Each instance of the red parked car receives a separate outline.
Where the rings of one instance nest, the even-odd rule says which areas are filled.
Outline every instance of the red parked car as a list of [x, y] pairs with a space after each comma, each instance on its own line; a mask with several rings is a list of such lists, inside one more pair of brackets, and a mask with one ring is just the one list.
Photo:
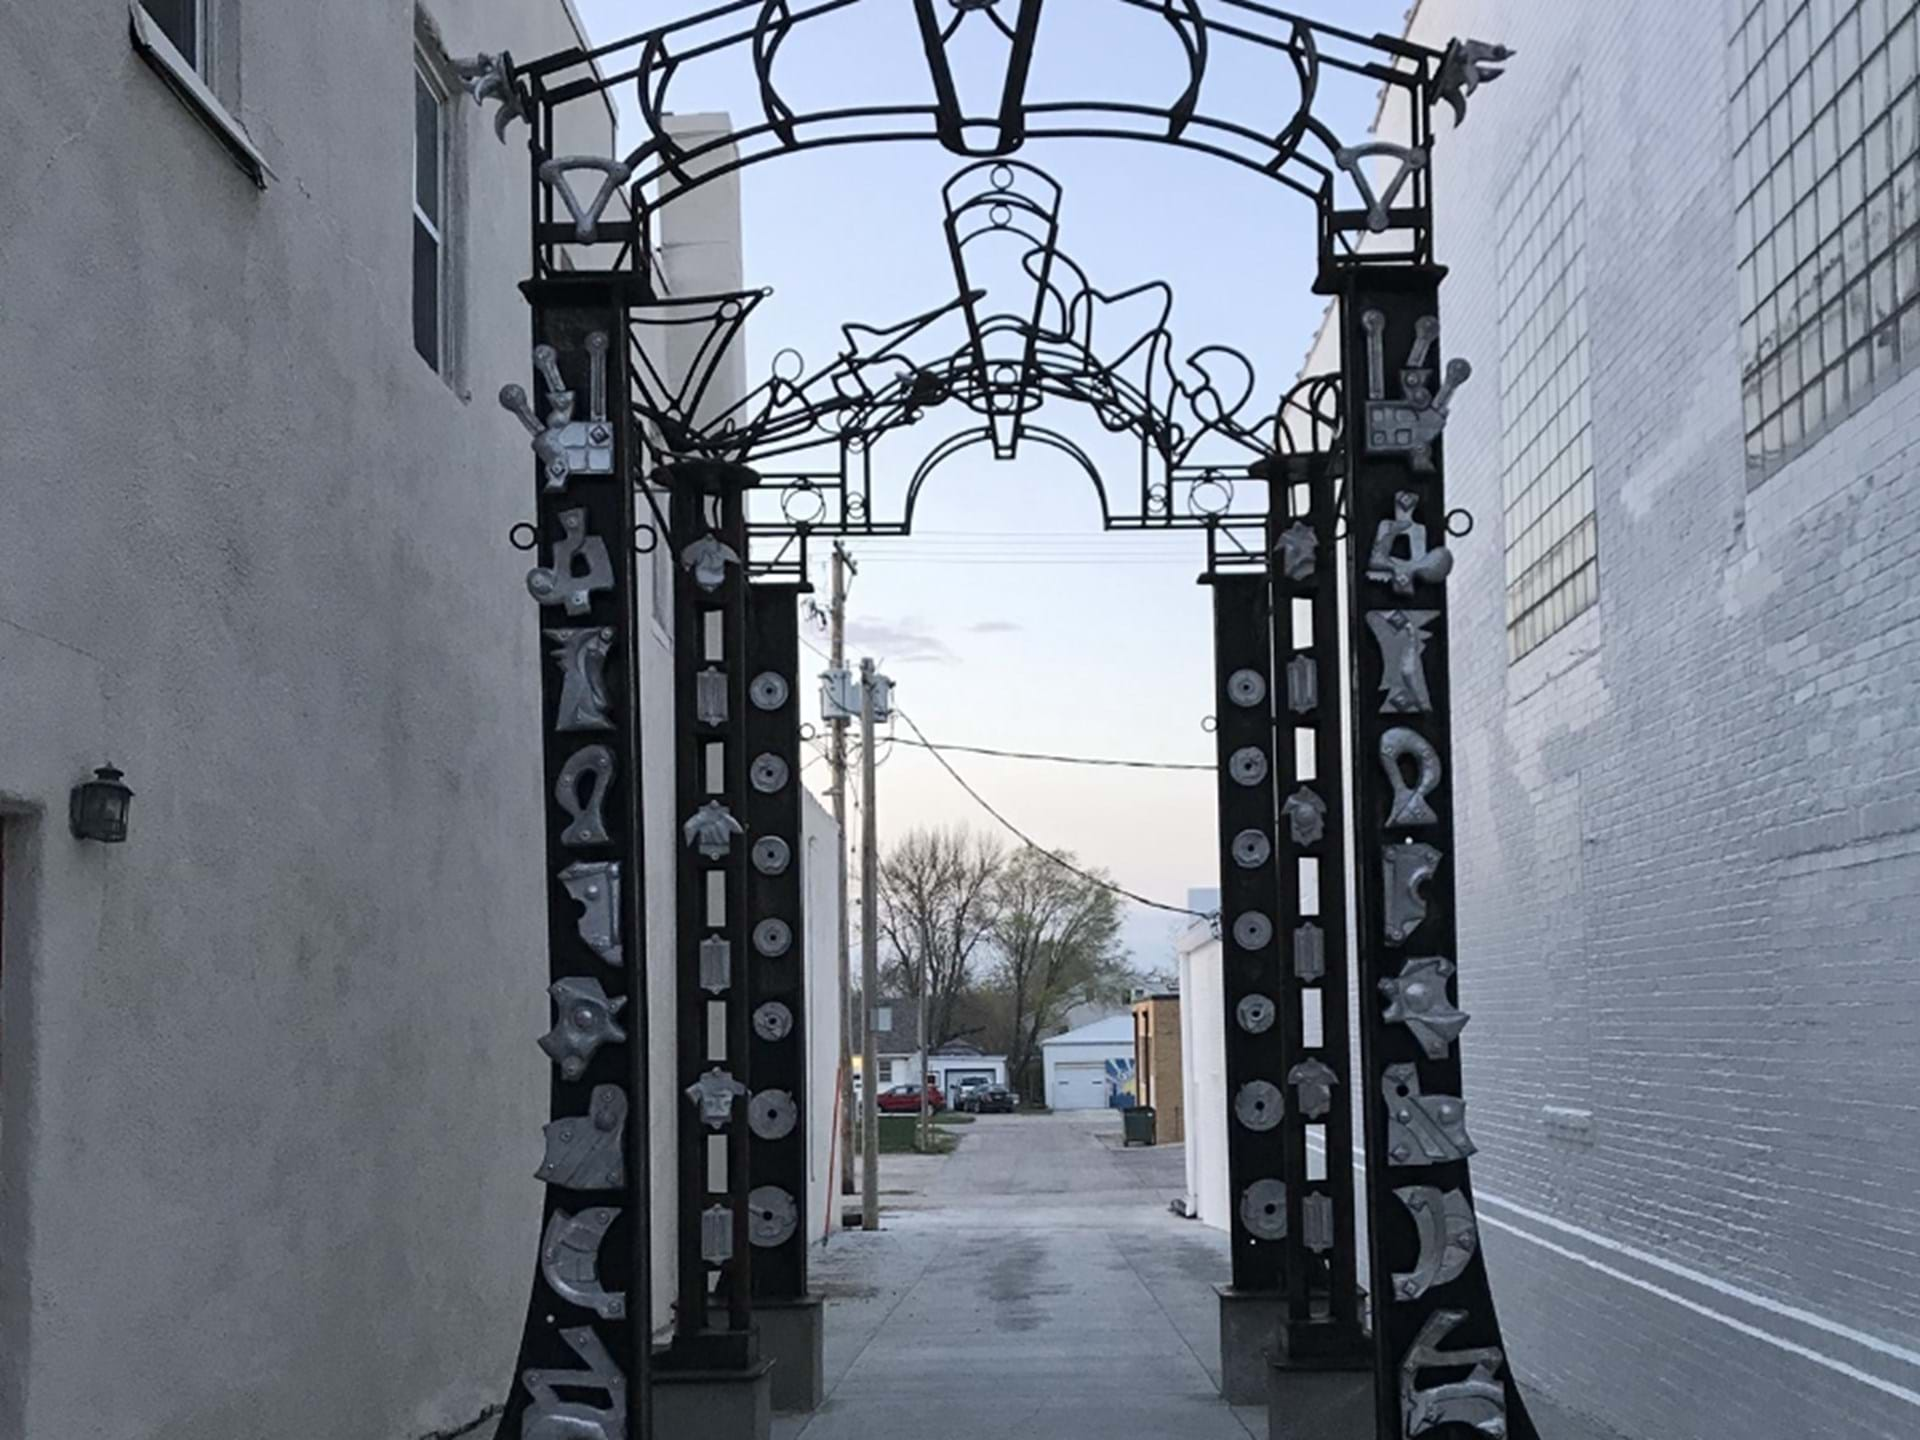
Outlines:
[[[897, 1084], [879, 1093], [876, 1098], [877, 1108], [883, 1112], [919, 1112], [921, 1087], [912, 1083]], [[929, 1102], [931, 1110], [938, 1111], [945, 1108], [945, 1097], [937, 1085], [929, 1086]]]

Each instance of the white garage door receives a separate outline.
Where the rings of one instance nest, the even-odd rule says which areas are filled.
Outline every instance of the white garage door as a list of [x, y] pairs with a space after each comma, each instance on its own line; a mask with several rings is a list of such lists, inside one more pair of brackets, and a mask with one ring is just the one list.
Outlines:
[[1107, 1083], [1105, 1061], [1058, 1062], [1053, 1070], [1053, 1093], [1048, 1097], [1051, 1107], [1058, 1110], [1096, 1108], [1104, 1108], [1107, 1103]]

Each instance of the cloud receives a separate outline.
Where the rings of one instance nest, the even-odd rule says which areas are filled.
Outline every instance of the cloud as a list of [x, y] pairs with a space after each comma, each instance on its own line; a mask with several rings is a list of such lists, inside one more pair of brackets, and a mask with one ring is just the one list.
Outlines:
[[871, 652], [885, 663], [954, 663], [957, 658], [947, 644], [914, 617], [908, 617], [899, 622], [850, 619], [846, 627], [846, 640], [849, 646]]
[[969, 631], [976, 634], [989, 634], [1010, 633], [1022, 631], [1024, 627], [1017, 622], [1001, 619], [978, 621], [968, 627]]

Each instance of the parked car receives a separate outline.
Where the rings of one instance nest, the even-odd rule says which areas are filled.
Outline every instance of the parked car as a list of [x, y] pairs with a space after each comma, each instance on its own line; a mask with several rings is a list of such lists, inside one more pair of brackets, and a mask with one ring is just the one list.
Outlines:
[[976, 1114], [997, 1113], [1013, 1113], [1017, 1104], [1017, 1099], [1007, 1086], [996, 1084], [990, 1084], [978, 1088], [971, 1093], [966, 1103], [971, 1112]]
[[[883, 1112], [918, 1112], [921, 1104], [921, 1086], [911, 1083], [903, 1083], [879, 1092], [876, 1098], [876, 1107]], [[945, 1097], [936, 1084], [928, 1089], [929, 1107], [936, 1111], [945, 1108]]]
[[970, 1075], [961, 1077], [956, 1086], [952, 1098], [952, 1105], [955, 1110], [965, 1112], [970, 1109], [970, 1102], [975, 1095], [992, 1083], [989, 1077], [980, 1075]]

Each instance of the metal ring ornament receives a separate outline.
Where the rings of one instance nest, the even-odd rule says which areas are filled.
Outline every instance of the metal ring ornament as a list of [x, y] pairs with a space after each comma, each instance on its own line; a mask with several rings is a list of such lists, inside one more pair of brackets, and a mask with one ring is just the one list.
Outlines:
[[776, 1186], [761, 1186], [751, 1191], [748, 1198], [750, 1243], [756, 1247], [771, 1248], [784, 1243], [794, 1235], [798, 1222], [798, 1210], [793, 1198], [787, 1191]]
[[776, 711], [784, 705], [790, 696], [790, 687], [785, 677], [774, 671], [765, 671], [753, 677], [749, 686], [749, 699], [756, 708], [766, 712]]
[[[1208, 475], [1192, 482], [1189, 488], [1187, 500], [1189, 512], [1198, 517], [1214, 518], [1224, 514], [1232, 507], [1234, 496], [1234, 488], [1230, 479], [1215, 475]], [[1216, 492], [1219, 496], [1217, 503], [1203, 503], [1202, 495], [1210, 497]]]
[[[801, 480], [792, 483], [782, 494], [781, 503], [782, 514], [791, 523], [802, 526], [811, 526], [822, 518], [826, 509], [826, 499], [819, 489], [809, 481]], [[800, 513], [800, 497], [804, 497], [811, 505], [810, 513]]]
[[792, 1133], [797, 1124], [798, 1112], [793, 1096], [786, 1090], [771, 1089], [757, 1092], [748, 1105], [748, 1124], [753, 1134], [762, 1140], [773, 1141], [781, 1139]]
[[[649, 555], [659, 548], [660, 541], [658, 529], [649, 522], [636, 525], [634, 532], [634, 552], [640, 555]], [[645, 545], [641, 543], [643, 536], [646, 541]]]
[[1204, 733], [1212, 734], [1218, 730], [1218, 718], [1212, 715], [1202, 716], [1200, 727]]
[[1241, 1197], [1239, 1212], [1242, 1224], [1251, 1235], [1261, 1240], [1276, 1241], [1286, 1238], [1288, 1225], [1286, 1187], [1281, 1181], [1264, 1178], [1251, 1184]]
[[[524, 552], [533, 550], [538, 543], [538, 529], [533, 523], [523, 521], [511, 526], [509, 533], [509, 544], [514, 550]], [[526, 536], [524, 543], [520, 537], [524, 530]]]
[[1233, 937], [1237, 945], [1246, 950], [1252, 951], [1263, 950], [1273, 939], [1273, 928], [1271, 920], [1262, 912], [1250, 910], [1238, 915], [1233, 924]]
[[792, 928], [782, 919], [773, 916], [758, 923], [752, 933], [752, 943], [757, 953], [768, 958], [779, 958], [790, 950], [792, 943]]
[[1266, 863], [1272, 856], [1272, 845], [1269, 836], [1259, 829], [1249, 828], [1237, 833], [1233, 838], [1230, 849], [1234, 862], [1243, 869], [1254, 869]]
[[756, 840], [750, 850], [753, 867], [763, 875], [774, 876], [784, 873], [790, 863], [792, 850], [782, 837], [769, 835]]
[[1263, 1034], [1273, 1026], [1277, 1017], [1277, 1008], [1274, 1001], [1266, 995], [1255, 993], [1243, 997], [1236, 1007], [1236, 1021], [1245, 1033], [1254, 1035]]
[[790, 777], [790, 769], [786, 761], [779, 755], [768, 752], [755, 757], [750, 767], [749, 778], [754, 789], [764, 794], [773, 794], [784, 788]]
[[788, 1006], [778, 1001], [768, 1001], [757, 1007], [752, 1016], [752, 1023], [756, 1035], [765, 1042], [777, 1042], [787, 1037], [793, 1030], [793, 1015]]
[[1228, 761], [1229, 776], [1238, 784], [1249, 787], [1257, 785], [1266, 779], [1268, 772], [1268, 763], [1265, 753], [1257, 746], [1245, 746], [1233, 752]]
[[1241, 1086], [1235, 1096], [1234, 1107], [1236, 1118], [1244, 1128], [1257, 1133], [1264, 1133], [1275, 1129], [1284, 1117], [1285, 1108], [1283, 1092], [1269, 1081], [1256, 1079]]
[[[1473, 533], [1475, 526], [1475, 518], [1471, 512], [1463, 507], [1457, 507], [1447, 513], [1445, 520], [1446, 533], [1452, 538], [1463, 538]], [[1456, 517], [1463, 517], [1457, 528]]]
[[1266, 698], [1268, 686], [1265, 679], [1258, 671], [1251, 668], [1243, 668], [1233, 671], [1227, 682], [1228, 697], [1235, 705], [1245, 708], [1250, 708], [1259, 704]]

